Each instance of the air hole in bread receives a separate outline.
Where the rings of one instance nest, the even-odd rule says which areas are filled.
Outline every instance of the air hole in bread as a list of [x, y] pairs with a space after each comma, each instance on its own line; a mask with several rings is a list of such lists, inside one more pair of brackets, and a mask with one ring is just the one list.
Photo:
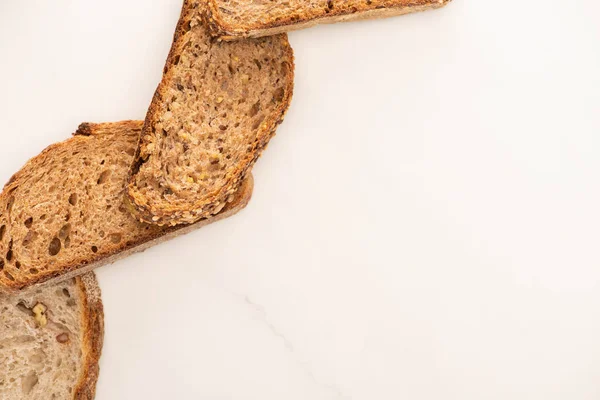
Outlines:
[[74, 206], [77, 204], [78, 199], [78, 195], [76, 193], [72, 193], [69, 197], [69, 203]]
[[38, 376], [36, 372], [32, 370], [27, 375], [22, 378], [22, 391], [25, 396], [29, 395], [35, 386], [38, 384], [39, 380]]
[[333, 10], [334, 7], [333, 0], [328, 0], [327, 3], [327, 7], [325, 11], [328, 13], [332, 10]]
[[275, 92], [273, 97], [273, 101], [276, 102], [281, 102], [283, 99], [285, 95], [285, 91], [284, 88], [278, 88]]
[[133, 157], [135, 154], [136, 149], [134, 148], [129, 148], [125, 150], [125, 153], [128, 154], [128, 155]]
[[106, 234], [105, 233], [102, 229], [99, 233], [99, 236], [102, 238], [104, 238]]
[[64, 241], [64, 246], [65, 248], [69, 248], [70, 246], [71, 241], [70, 236], [67, 236]]
[[8, 250], [8, 251], [6, 255], [6, 260], [10, 263], [12, 261], [13, 257], [13, 250], [12, 249]]
[[101, 173], [97, 181], [97, 184], [103, 184], [109, 179], [111, 172], [110, 170], [106, 170]]
[[0, 241], [2, 241], [6, 232], [6, 225], [2, 225], [1, 227], [0, 225]]
[[[248, 115], [251, 117], [253, 117], [257, 115], [261, 108], [260, 100], [259, 102], [258, 100], [250, 109]], [[239, 124], [238, 125], [239, 127]]]
[[33, 223], [33, 217], [30, 217], [26, 219], [24, 223], [27, 228], [31, 228], [31, 227]]
[[21, 263], [18, 261], [15, 262], [15, 267], [16, 269], [20, 269], [21, 267]]
[[42, 220], [44, 220], [48, 217], [46, 216], [48, 215], [45, 214], [41, 215], [39, 219]]
[[63, 288], [62, 292], [65, 297], [70, 298], [71, 296], [69, 291], [67, 290], [69, 289]]
[[96, 246], [92, 246], [91, 249], [93, 253], [97, 253], [98, 251], [98, 247]]
[[7, 202], [7, 206], [6, 208], [10, 213], [10, 209], [11, 210], [15, 200], [14, 196], [11, 196]]
[[27, 234], [25, 236], [22, 242], [22, 244], [24, 247], [28, 247], [38, 236], [37, 232], [33, 231], [34, 230], [29, 230]]
[[35, 268], [30, 268], [29, 271], [31, 274], [35, 275], [39, 273], [39, 270]]
[[258, 129], [260, 125], [261, 125], [264, 120], [264, 117], [261, 116], [255, 121], [252, 127], [253, 131], [254, 130]]
[[15, 279], [8, 271], [4, 271], [5, 276], [11, 281], [15, 281]]
[[112, 243], [117, 244], [121, 242], [122, 238], [122, 234], [120, 233], [114, 233], [110, 235], [110, 240]]
[[100, 164], [100, 165], [104, 165], [105, 164], [105, 160], [102, 160]]
[[61, 242], [59, 238], [55, 237], [54, 237], [50, 243], [49, 248], [49, 253], [51, 256], [55, 256], [60, 252], [61, 248]]
[[5, 263], [4, 259], [0, 257], [0, 272], [4, 269]]
[[184, 33], [187, 32], [189, 32], [191, 29], [191, 23], [192, 21], [190, 20], [186, 22], [183, 26]]
[[71, 224], [67, 223], [61, 228], [58, 234], [58, 238], [62, 240], [66, 239], [70, 234], [71, 230], [72, 229]]

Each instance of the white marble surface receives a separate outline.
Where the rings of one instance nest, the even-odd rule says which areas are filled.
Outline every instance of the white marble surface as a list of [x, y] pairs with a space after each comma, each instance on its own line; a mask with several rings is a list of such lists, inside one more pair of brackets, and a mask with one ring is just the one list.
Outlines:
[[[600, 48], [599, 1], [456, 0], [443, 10], [387, 20], [321, 27], [289, 35], [297, 57], [296, 97], [286, 120], [255, 170], [256, 190], [252, 203], [240, 215], [98, 271], [106, 310], [106, 338], [97, 399], [322, 400], [453, 399], [592, 400], [600, 398]], [[181, 0], [29, 0], [0, 1], [0, 181], [6, 181], [22, 164], [52, 142], [64, 139], [80, 122], [142, 118], [157, 83], [179, 10]]]

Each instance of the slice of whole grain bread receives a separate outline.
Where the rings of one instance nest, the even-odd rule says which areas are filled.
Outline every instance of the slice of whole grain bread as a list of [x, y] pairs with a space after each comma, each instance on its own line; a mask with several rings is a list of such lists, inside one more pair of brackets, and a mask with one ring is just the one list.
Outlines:
[[80, 275], [90, 270], [151, 246], [174, 236], [185, 233], [234, 214], [244, 207], [250, 199], [253, 185], [251, 175], [218, 215], [191, 225], [164, 228], [139, 222], [133, 217], [124, 201], [129, 172], [143, 123], [139, 121], [124, 121], [118, 123], [82, 124], [72, 139], [51, 146], [27, 163], [18, 173], [13, 176], [0, 195], [0, 289], [16, 291], [33, 285], [47, 284]]
[[320, 24], [389, 17], [441, 7], [452, 0], [277, 0], [208, 0], [208, 22], [212, 34], [224, 40], [231, 40], [243, 38], [268, 36], [306, 28]]
[[230, 200], [282, 121], [292, 97], [294, 66], [293, 53], [285, 35], [226, 43], [213, 40], [208, 32], [205, 21], [206, 0], [185, 0], [169, 57], [165, 66], [163, 78], [157, 89], [147, 115], [140, 141], [139, 154], [133, 166], [128, 192], [130, 202], [141, 220], [159, 225], [191, 223], [219, 212]]
[[90, 400], [94, 398], [99, 371], [98, 363], [102, 350], [104, 331], [104, 318], [100, 290], [93, 272], [83, 276], [62, 282], [57, 285], [39, 289], [26, 290], [17, 294], [0, 293], [0, 399], [49, 400]]

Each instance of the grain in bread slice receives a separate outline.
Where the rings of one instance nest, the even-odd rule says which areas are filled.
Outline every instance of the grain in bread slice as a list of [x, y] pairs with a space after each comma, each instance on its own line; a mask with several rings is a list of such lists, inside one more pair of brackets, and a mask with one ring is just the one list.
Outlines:
[[19, 290], [30, 286], [50, 283], [76, 276], [179, 234], [185, 233], [234, 214], [246, 205], [252, 193], [251, 176], [218, 215], [192, 225], [167, 228], [141, 223], [133, 217], [124, 202], [127, 182], [143, 121], [124, 121], [118, 123], [82, 124], [73, 137], [61, 143], [53, 145], [31, 160], [11, 179], [0, 195], [0, 289]]
[[94, 398], [99, 371], [98, 363], [102, 350], [104, 331], [104, 317], [100, 291], [93, 271], [80, 277], [72, 279], [41, 289], [27, 290], [16, 294], [0, 293], [0, 399], [55, 400], [90, 400]]
[[141, 138], [139, 156], [134, 164], [128, 192], [131, 203], [141, 220], [159, 225], [191, 223], [219, 212], [226, 205], [274, 134], [276, 128], [282, 121], [291, 99], [293, 88], [294, 63], [292, 50], [285, 35], [226, 43], [213, 40], [208, 31], [205, 21], [206, 1], [185, 0], [182, 12], [164, 74], [148, 111]]
[[284, 0], [208, 0], [208, 22], [212, 34], [224, 40], [233, 40], [243, 38], [268, 36], [306, 28], [320, 24], [379, 18], [395, 16], [442, 7], [452, 0]]

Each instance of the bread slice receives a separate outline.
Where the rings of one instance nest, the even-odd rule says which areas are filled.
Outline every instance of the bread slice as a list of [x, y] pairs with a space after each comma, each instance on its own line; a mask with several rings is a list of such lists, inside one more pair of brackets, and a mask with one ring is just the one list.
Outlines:
[[143, 125], [142, 121], [125, 121], [120, 123], [82, 124], [71, 139], [51, 146], [27, 163], [10, 181], [0, 195], [0, 288], [7, 290], [19, 290], [30, 286], [71, 278], [172, 237], [192, 230], [234, 214], [247, 204], [251, 196], [253, 183], [251, 176], [218, 215], [189, 226], [166, 228], [141, 223], [134, 218], [124, 204], [126, 186], [138, 139]]
[[14, 399], [41, 400], [94, 399], [99, 370], [98, 362], [101, 354], [104, 332], [104, 318], [100, 290], [93, 272], [64, 282], [57, 285], [41, 289], [24, 291], [15, 295], [0, 292], [0, 399]]
[[128, 192], [131, 203], [143, 221], [160, 225], [191, 223], [219, 212], [230, 200], [282, 121], [291, 99], [293, 88], [294, 61], [292, 50], [285, 35], [279, 35], [269, 38], [223, 43], [212, 40], [205, 23], [206, 0], [185, 0], [171, 51], [165, 66], [163, 79], [158, 87], [148, 112], [141, 137], [139, 156], [134, 164]]
[[208, 0], [209, 4], [208, 18], [210, 29], [212, 34], [224, 40], [268, 36], [306, 28], [320, 24], [379, 18], [395, 16], [441, 7], [452, 0], [300, 0]]

